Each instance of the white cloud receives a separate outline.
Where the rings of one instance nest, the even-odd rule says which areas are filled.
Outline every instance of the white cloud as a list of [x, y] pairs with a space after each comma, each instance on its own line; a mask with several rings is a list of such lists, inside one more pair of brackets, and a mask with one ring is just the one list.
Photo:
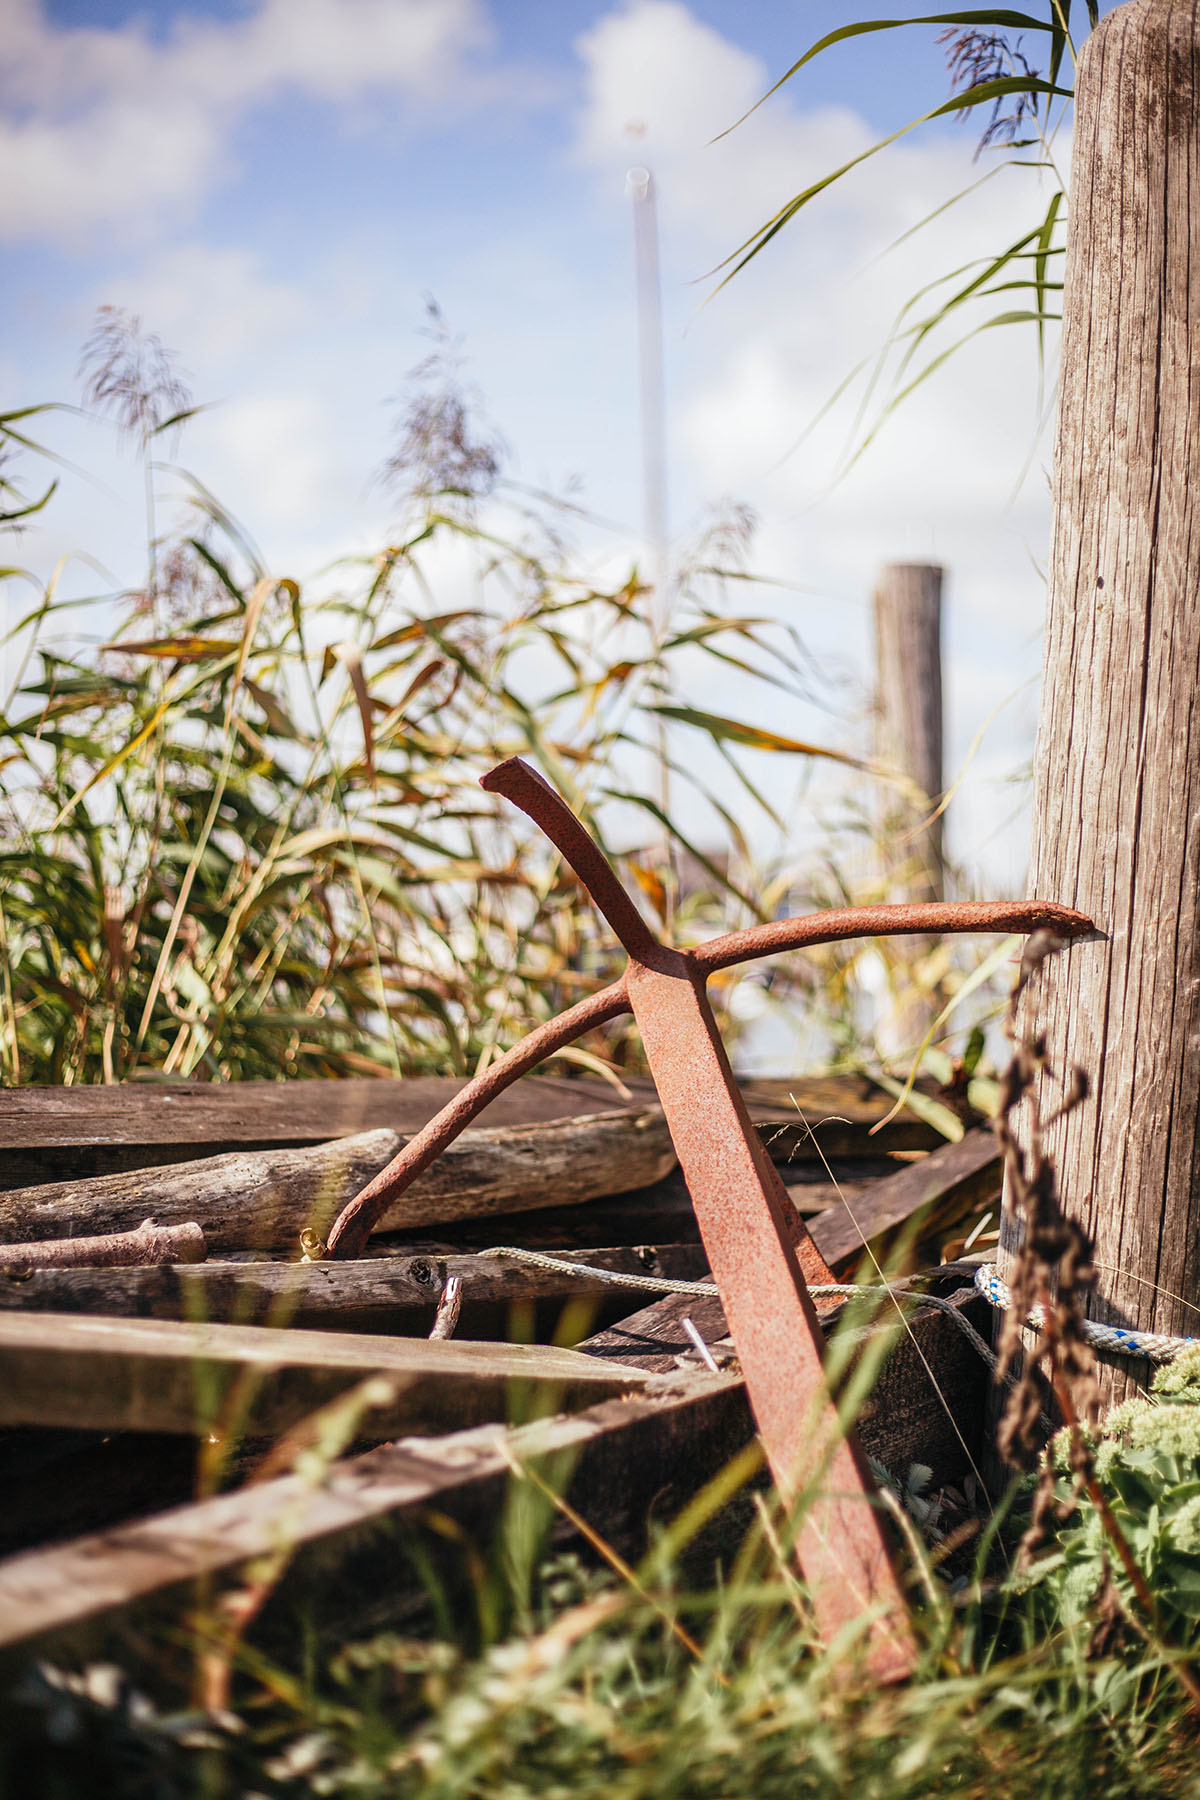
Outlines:
[[579, 37], [577, 47], [588, 74], [587, 99], [578, 134], [582, 151], [597, 158], [629, 143], [631, 130], [661, 152], [694, 151], [754, 104], [766, 85], [766, 69], [762, 62], [699, 21], [680, 0], [644, 0], [641, 4], [607, 15]]
[[271, 535], [287, 531], [292, 538], [307, 531], [313, 520], [339, 510], [346, 498], [333, 423], [319, 397], [306, 389], [261, 392], [232, 402], [209, 415], [198, 444], [217, 471], [216, 487], [238, 513], [242, 494], [254, 495], [253, 527], [269, 549]]
[[184, 16], [161, 42], [153, 40], [139, 22], [108, 29], [53, 26], [42, 11], [41, 0], [8, 0], [0, 53], [0, 163], [17, 173], [0, 186], [0, 232], [11, 238], [70, 239], [101, 226], [135, 224], [142, 230], [169, 211], [193, 206], [229, 166], [229, 134], [247, 111], [285, 92], [344, 106], [373, 92], [399, 96], [418, 109], [448, 92], [465, 56], [489, 41], [490, 28], [482, 0], [263, 0], [249, 15], [229, 21]]
[[697, 19], [680, 0], [635, 0], [634, 4], [604, 17], [577, 41], [587, 78], [586, 101], [576, 134], [580, 155], [597, 164], [648, 161], [669, 185], [669, 202], [676, 219], [701, 235], [709, 247], [730, 250], [746, 220], [767, 217], [809, 179], [867, 149], [872, 137], [863, 121], [844, 108], [823, 107], [801, 115], [786, 104], [760, 109], [728, 136], [716, 137], [751, 109], [770, 85], [766, 65]]
[[316, 308], [315, 294], [267, 275], [257, 254], [247, 249], [191, 244], [177, 246], [149, 260], [142, 268], [105, 280], [102, 302], [124, 306], [143, 317], [168, 345], [184, 347], [184, 361], [207, 395], [211, 381], [227, 379], [229, 366], [248, 353], [279, 342], [312, 321]]

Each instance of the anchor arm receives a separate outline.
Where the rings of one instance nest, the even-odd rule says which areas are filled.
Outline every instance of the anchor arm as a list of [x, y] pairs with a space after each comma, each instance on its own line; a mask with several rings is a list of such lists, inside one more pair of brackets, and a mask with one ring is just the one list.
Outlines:
[[652, 961], [661, 947], [619, 881], [605, 856], [564, 800], [536, 771], [519, 758], [510, 758], [481, 778], [480, 785], [487, 791], [501, 793], [534, 821], [570, 864], [630, 958], [642, 962]]
[[364, 1254], [370, 1234], [388, 1209], [497, 1095], [544, 1059], [592, 1029], [631, 1009], [623, 978], [534, 1029], [461, 1089], [454, 1097], [340, 1213], [329, 1234], [327, 1256], [348, 1260]]
[[1066, 938], [1085, 936], [1094, 930], [1094, 922], [1083, 914], [1056, 903], [1034, 900], [994, 902], [941, 902], [840, 909], [772, 921], [735, 932], [694, 947], [689, 953], [694, 963], [708, 975], [746, 960], [860, 937], [996, 932], [1028, 933], [1047, 928]]

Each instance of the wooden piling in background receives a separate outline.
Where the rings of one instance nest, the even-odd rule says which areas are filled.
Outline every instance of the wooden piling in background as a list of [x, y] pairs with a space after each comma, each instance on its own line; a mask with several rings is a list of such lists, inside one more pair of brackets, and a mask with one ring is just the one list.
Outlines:
[[[945, 898], [942, 816], [932, 817], [943, 788], [943, 712], [941, 656], [941, 606], [943, 570], [934, 565], [895, 563], [882, 567], [873, 597], [876, 662], [876, 758], [904, 782], [882, 787], [881, 848], [887, 900], [923, 902]], [[889, 948], [896, 998], [893, 1016], [881, 1026], [880, 1039], [885, 1055], [894, 1050], [898, 1063], [919, 1044], [938, 1010], [939, 993], [922, 991], [915, 969], [932, 947], [929, 939], [913, 939]]]

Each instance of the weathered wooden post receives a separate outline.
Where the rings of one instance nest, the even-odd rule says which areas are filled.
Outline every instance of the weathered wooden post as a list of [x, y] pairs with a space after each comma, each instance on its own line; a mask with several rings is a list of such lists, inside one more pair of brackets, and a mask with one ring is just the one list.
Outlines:
[[[882, 567], [873, 598], [876, 659], [876, 754], [879, 761], [906, 779], [910, 788], [885, 787], [881, 828], [888, 901], [937, 902], [945, 897], [942, 817], [931, 818], [943, 786], [943, 722], [941, 656], [941, 604], [943, 569], [927, 564], [893, 563]], [[921, 995], [911, 982], [882, 1034], [899, 1054], [912, 1051], [936, 1016], [938, 995]], [[928, 952], [931, 940], [913, 940], [892, 949], [902, 977]]]
[[[1049, 966], [1037, 1004], [1054, 1061], [1081, 1064], [1091, 1078], [1092, 1096], [1051, 1134], [1064, 1207], [1094, 1240], [1098, 1277], [1090, 1309], [1097, 1319], [1173, 1334], [1200, 1333], [1200, 583], [1200, 3], [1196, 0], [1134, 0], [1110, 13], [1088, 39], [1078, 66], [1045, 667], [1037, 756], [1031, 890], [1094, 915], [1107, 941], [1078, 943]], [[1145, 1366], [1105, 1374], [1105, 1398], [1121, 1399]]]

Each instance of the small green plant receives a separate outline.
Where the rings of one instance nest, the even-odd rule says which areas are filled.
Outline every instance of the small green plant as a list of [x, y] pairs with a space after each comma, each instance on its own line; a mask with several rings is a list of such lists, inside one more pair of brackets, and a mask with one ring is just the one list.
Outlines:
[[[1191, 1646], [1200, 1640], [1200, 1343], [1155, 1374], [1150, 1394], [1129, 1399], [1110, 1413], [1093, 1437], [1095, 1468], [1117, 1524], [1154, 1596], [1162, 1622], [1174, 1642]], [[1064, 1519], [1049, 1554], [1032, 1563], [1024, 1580], [1047, 1604], [1049, 1613], [1073, 1623], [1085, 1619], [1112, 1572], [1129, 1613], [1139, 1604], [1120, 1565], [1113, 1567], [1112, 1547], [1104, 1520], [1086, 1491], [1074, 1493], [1069, 1468], [1069, 1446], [1061, 1433], [1048, 1452], [1059, 1474], [1055, 1498]]]

